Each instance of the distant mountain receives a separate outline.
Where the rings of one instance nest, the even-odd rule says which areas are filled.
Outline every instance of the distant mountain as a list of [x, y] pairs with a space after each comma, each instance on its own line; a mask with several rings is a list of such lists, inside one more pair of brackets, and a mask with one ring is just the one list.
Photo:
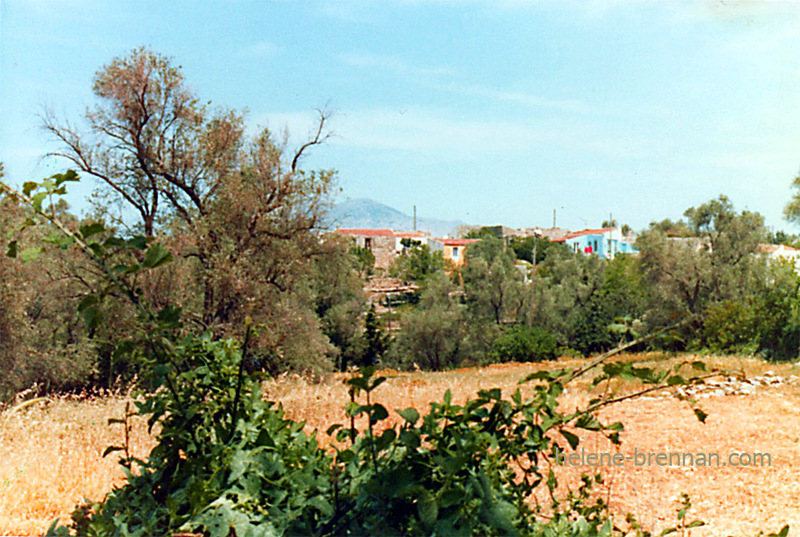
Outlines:
[[[396, 230], [413, 230], [413, 217], [381, 203], [368, 199], [360, 198], [347, 200], [334, 206], [329, 214], [329, 227], [333, 229], [342, 228], [386, 228]], [[424, 218], [417, 216], [417, 230], [428, 231], [435, 237], [454, 236], [456, 228], [464, 223], [460, 221], [450, 221], [428, 218]]]

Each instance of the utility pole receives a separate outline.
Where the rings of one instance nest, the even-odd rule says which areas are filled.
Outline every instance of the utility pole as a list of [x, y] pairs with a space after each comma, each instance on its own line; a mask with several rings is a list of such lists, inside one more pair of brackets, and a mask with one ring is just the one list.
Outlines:
[[416, 209], [416, 205], [414, 205], [413, 208], [413, 231], [416, 231], [417, 229], [417, 220]]
[[553, 209], [553, 226], [551, 227], [555, 228], [556, 226], [556, 209]]

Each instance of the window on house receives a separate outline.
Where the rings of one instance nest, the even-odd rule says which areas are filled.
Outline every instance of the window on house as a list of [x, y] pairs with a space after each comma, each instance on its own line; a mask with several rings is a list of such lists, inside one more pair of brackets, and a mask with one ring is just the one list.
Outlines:
[[453, 247], [452, 250], [452, 257], [455, 259], [457, 259], [459, 254], [459, 248], [457, 247]]
[[372, 238], [368, 237], [364, 239], [364, 247], [371, 250], [372, 248]]

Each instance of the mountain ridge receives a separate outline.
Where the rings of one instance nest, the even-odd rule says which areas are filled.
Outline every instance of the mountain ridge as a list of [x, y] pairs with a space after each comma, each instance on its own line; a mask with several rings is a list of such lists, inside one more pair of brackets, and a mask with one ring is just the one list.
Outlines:
[[[385, 204], [366, 198], [347, 199], [333, 206], [328, 216], [328, 226], [332, 229], [343, 228], [388, 229], [409, 231], [413, 229], [414, 225], [413, 217]], [[422, 217], [417, 217], [416, 230], [427, 231], [436, 237], [455, 236], [457, 226], [464, 225], [462, 221], [452, 221]]]

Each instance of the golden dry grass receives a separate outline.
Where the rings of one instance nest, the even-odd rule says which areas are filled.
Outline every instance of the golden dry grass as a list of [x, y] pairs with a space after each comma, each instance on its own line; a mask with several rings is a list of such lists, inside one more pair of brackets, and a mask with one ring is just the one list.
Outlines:
[[[77, 504], [85, 498], [100, 499], [114, 486], [122, 482], [123, 476], [114, 454], [102, 459], [102, 454], [108, 446], [120, 444], [124, 436], [122, 427], [107, 425], [108, 418], [121, 418], [125, 411], [126, 398], [114, 395], [104, 397], [51, 399], [11, 413], [7, 411], [0, 415], [0, 535], [41, 535], [57, 516], [64, 522]], [[130, 445], [135, 455], [140, 457], [148, 453], [154, 443], [142, 419], [134, 418]]]
[[[800, 527], [800, 384], [786, 383], [779, 386], [759, 388], [753, 395], [715, 396], [699, 400], [709, 416], [705, 425], [698, 422], [688, 405], [672, 397], [631, 399], [603, 411], [602, 418], [625, 423], [621, 453], [646, 452], [718, 452], [724, 457], [735, 451], [770, 453], [773, 464], [767, 468], [633, 466], [601, 468], [606, 483], [597, 491], [609, 500], [616, 513], [633, 512], [648, 530], [656, 531], [674, 523], [677, 496], [684, 491], [691, 496], [696, 515], [709, 525], [693, 531], [696, 536], [754, 535], [761, 529], [776, 531], [785, 523]], [[7, 418], [8, 412], [0, 415], [0, 535], [38, 535], [57, 517], [66, 520], [75, 504], [85, 497], [99, 499], [123, 478], [113, 456], [100, 458], [107, 445], [121, 443], [122, 427], [106, 425], [107, 419], [123, 415], [126, 398], [111, 397], [80, 399], [63, 398], [25, 408]], [[577, 365], [581, 360], [562, 360], [546, 364], [509, 364], [439, 373], [414, 373], [382, 372], [390, 379], [376, 391], [376, 400], [390, 409], [415, 407], [423, 411], [449, 388], [458, 404], [479, 390], [500, 387], [508, 396], [522, 377], [537, 369]], [[306, 421], [308, 429], [324, 431], [331, 423], [345, 423], [343, 407], [348, 398], [343, 375], [334, 375], [317, 384], [289, 376], [265, 383], [266, 396], [283, 404], [289, 418]], [[705, 359], [709, 365], [739, 371], [748, 376], [763, 375], [768, 369], [785, 378], [800, 374], [798, 366], [767, 364], [751, 358], [724, 357]], [[585, 378], [569, 388], [560, 401], [569, 408], [584, 405], [589, 397], [586, 391], [590, 378]], [[136, 455], [142, 457], [153, 444], [141, 420], [134, 421], [133, 448]], [[583, 434], [583, 445], [588, 452], [614, 452], [604, 439]], [[557, 469], [565, 484], [575, 484], [580, 474], [594, 468], [565, 466]], [[643, 360], [666, 368], [684, 359], [644, 355], [616, 358]], [[633, 382], [614, 385], [616, 393], [626, 393], [637, 388]], [[330, 441], [321, 431], [321, 441]]]

